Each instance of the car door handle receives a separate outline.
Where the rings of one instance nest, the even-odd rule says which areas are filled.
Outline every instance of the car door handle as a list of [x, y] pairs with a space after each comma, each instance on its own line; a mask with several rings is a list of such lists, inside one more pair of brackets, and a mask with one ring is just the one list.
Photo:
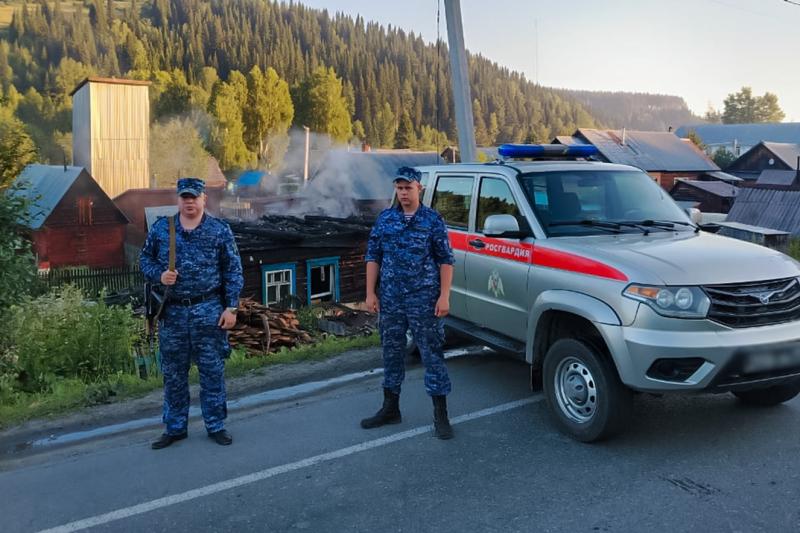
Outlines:
[[475, 239], [468, 242], [469, 245], [475, 248], [481, 249], [485, 247], [486, 245], [482, 240], [478, 239]]

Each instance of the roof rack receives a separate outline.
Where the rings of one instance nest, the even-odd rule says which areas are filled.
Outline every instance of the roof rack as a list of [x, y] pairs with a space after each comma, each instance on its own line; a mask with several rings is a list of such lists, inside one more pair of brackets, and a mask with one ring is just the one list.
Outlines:
[[503, 160], [512, 159], [568, 159], [589, 158], [599, 154], [599, 150], [594, 145], [588, 144], [574, 144], [570, 145], [554, 144], [504, 144], [498, 147], [498, 154]]

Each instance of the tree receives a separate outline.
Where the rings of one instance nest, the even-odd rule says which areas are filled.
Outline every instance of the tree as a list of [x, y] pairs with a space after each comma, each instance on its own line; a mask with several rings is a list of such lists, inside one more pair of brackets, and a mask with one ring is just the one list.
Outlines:
[[409, 113], [407, 109], [404, 109], [400, 119], [395, 145], [396, 148], [408, 149], [415, 148], [417, 144], [417, 139]]
[[310, 77], [299, 86], [296, 92], [297, 114], [295, 123], [300, 126], [306, 126], [316, 132], [328, 134], [334, 141], [345, 142], [352, 136], [352, 125], [346, 99], [343, 94], [343, 88], [342, 83], [333, 69], [320, 66], [313, 71]]
[[709, 104], [706, 112], [704, 118], [708, 122], [717, 124], [722, 123], [722, 113], [715, 109]]
[[730, 166], [738, 157], [732, 152], [723, 147], [719, 149], [713, 154], [712, 158], [716, 165], [723, 169], [723, 170]]
[[33, 162], [36, 157], [36, 149], [33, 141], [20, 120], [13, 116], [9, 109], [0, 106], [0, 195], [19, 176], [25, 166]]
[[353, 136], [351, 142], [355, 141], [360, 142], [365, 141], [366, 137], [365, 129], [363, 123], [359, 120], [355, 120], [353, 123]]
[[209, 147], [213, 155], [217, 158], [222, 169], [226, 170], [246, 168], [253, 162], [254, 156], [247, 148], [244, 141], [244, 125], [242, 117], [242, 107], [237, 100], [236, 89], [230, 84], [223, 82], [219, 82], [213, 87], [208, 109], [209, 113], [215, 120], [210, 133]]
[[36, 267], [29, 240], [24, 235], [28, 211], [28, 194], [19, 184], [11, 185], [27, 164], [33, 162], [36, 154], [33, 142], [20, 121], [11, 115], [11, 111], [0, 106], [0, 273], [0, 309], [4, 309], [21, 298], [34, 283], [36, 275]]
[[[261, 165], [268, 169], [278, 165], [282, 159], [288, 146], [287, 140], [287, 132], [294, 116], [294, 109], [287, 84], [271, 66], [264, 74], [256, 64], [247, 75], [247, 98], [244, 117], [245, 131], [245, 140], [250, 150], [256, 153]], [[237, 92], [234, 87], [233, 96]]]
[[761, 97], [753, 96], [751, 87], [744, 87], [737, 93], [730, 93], [724, 101], [724, 111], [722, 115], [722, 122], [726, 124], [780, 122], [785, 116], [778, 104], [777, 95], [767, 92]]
[[374, 123], [376, 130], [378, 143], [380, 147], [385, 147], [389, 148], [394, 146], [397, 128], [396, 117], [387, 101], [376, 115]]
[[702, 139], [695, 130], [690, 130], [687, 136], [687, 138], [701, 150], [705, 151], [707, 147], [703, 142]]
[[182, 177], [197, 177], [203, 179], [208, 177], [208, 154], [205, 149], [197, 127], [190, 119], [177, 117], [173, 117], [165, 121], [152, 125], [150, 131], [150, 154], [149, 163], [156, 187], [174, 187], [178, 179]]

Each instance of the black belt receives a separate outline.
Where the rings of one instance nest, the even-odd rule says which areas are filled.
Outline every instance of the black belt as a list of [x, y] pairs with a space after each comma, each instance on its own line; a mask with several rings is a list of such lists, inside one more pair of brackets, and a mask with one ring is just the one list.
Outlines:
[[221, 293], [219, 289], [215, 289], [206, 293], [189, 297], [181, 297], [170, 295], [167, 299], [167, 304], [171, 305], [186, 306], [190, 306], [198, 304], [205, 301], [211, 300], [215, 298], [221, 298]]

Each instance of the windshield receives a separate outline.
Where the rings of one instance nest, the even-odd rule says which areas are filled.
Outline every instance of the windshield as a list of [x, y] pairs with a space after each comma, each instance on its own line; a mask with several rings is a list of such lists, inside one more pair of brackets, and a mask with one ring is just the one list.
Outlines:
[[532, 173], [520, 176], [520, 182], [537, 216], [548, 236], [564, 236], [604, 234], [609, 232], [609, 223], [614, 223], [612, 228], [615, 233], [624, 233], [641, 231], [635, 224], [645, 223], [650, 227], [658, 228], [662, 231], [692, 231], [691, 223], [682, 209], [675, 204], [671, 197], [645, 173], [640, 171], [602, 171], [576, 170]]

